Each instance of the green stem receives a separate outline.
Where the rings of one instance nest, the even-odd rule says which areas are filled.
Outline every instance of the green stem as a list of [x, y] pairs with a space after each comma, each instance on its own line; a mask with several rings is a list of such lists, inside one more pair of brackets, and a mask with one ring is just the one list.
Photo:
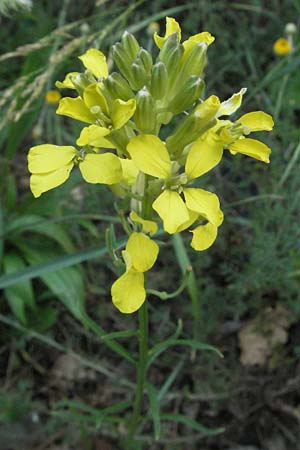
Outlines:
[[141, 420], [141, 413], [142, 403], [145, 386], [147, 369], [148, 357], [148, 315], [147, 302], [146, 300], [138, 312], [139, 320], [139, 360], [137, 364], [137, 380], [135, 396], [133, 406], [133, 416], [130, 424], [128, 436], [127, 440], [129, 445], [132, 445], [137, 428]]

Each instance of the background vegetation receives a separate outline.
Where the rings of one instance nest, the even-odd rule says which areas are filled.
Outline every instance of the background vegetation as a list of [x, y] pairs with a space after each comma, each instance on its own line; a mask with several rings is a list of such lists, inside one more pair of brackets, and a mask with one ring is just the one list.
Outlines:
[[[206, 76], [206, 90], [224, 99], [244, 86], [248, 88], [241, 112], [261, 109], [273, 115], [276, 123], [275, 131], [263, 139], [273, 149], [271, 166], [266, 166], [242, 156], [225, 156], [221, 165], [205, 178], [206, 187], [220, 194], [225, 217], [217, 242], [205, 253], [185, 252], [176, 239], [161, 238], [164, 246], [159, 267], [149, 275], [155, 277], [156, 289], [173, 290], [188, 259], [194, 268], [194, 277], [179, 298], [163, 302], [153, 298], [151, 304], [152, 341], [156, 343], [179, 331], [182, 319], [182, 337], [194, 336], [219, 348], [226, 358], [174, 347], [159, 357], [149, 373], [150, 379], [159, 391], [161, 418], [161, 439], [159, 445], [154, 442], [151, 421], [139, 431], [141, 448], [156, 450], [202, 449], [286, 450], [300, 448], [299, 344], [300, 200], [299, 155], [300, 82], [299, 73], [300, 4], [298, 0], [257, 0], [240, 2], [223, 0], [182, 2], [159, 0], [149, 2], [42, 0], [32, 2], [32, 7], [21, 7], [19, 2], [1, 2], [0, 55], [0, 142], [1, 146], [0, 183], [0, 254], [1, 258], [0, 301], [0, 450], [120, 449], [119, 438], [125, 430], [114, 416], [117, 412], [104, 409], [118, 401], [126, 402], [132, 398], [134, 375], [130, 366], [112, 353], [99, 337], [99, 324], [108, 333], [135, 329], [136, 316], [122, 316], [111, 304], [109, 290], [114, 277], [113, 269], [105, 250], [105, 231], [111, 220], [115, 221], [117, 239], [122, 239], [121, 228], [114, 217], [113, 196], [102, 188], [83, 184], [74, 172], [68, 183], [36, 200], [30, 194], [26, 158], [29, 147], [44, 142], [72, 144], [82, 126], [55, 114], [56, 105], [46, 103], [45, 94], [68, 72], [81, 66], [76, 57], [92, 45], [106, 52], [126, 28], [134, 33], [144, 47], [151, 48], [152, 38], [147, 25], [155, 19], [164, 30], [164, 16], [177, 17], [186, 36], [208, 29], [217, 39], [210, 48]], [[283, 35], [288, 22], [296, 23], [295, 48], [292, 54], [280, 58], [273, 53], [274, 40]], [[124, 333], [122, 343], [135, 352], [137, 343]], [[223, 434], [209, 436], [209, 429], [225, 427]], [[189, 418], [185, 422], [173, 420], [183, 414]], [[200, 312], [193, 307], [197, 298], [201, 305]], [[145, 414], [149, 414], [149, 405], [145, 400]], [[154, 416], [154, 431], [159, 426]]]

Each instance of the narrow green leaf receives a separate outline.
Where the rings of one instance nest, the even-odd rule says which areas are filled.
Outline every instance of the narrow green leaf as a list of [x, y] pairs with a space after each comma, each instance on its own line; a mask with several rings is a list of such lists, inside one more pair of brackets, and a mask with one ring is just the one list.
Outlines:
[[[41, 274], [41, 278], [51, 291], [58, 297], [77, 319], [79, 319], [83, 316], [84, 310], [84, 286], [82, 277], [80, 272], [77, 268], [70, 267], [62, 269], [53, 272]], [[23, 244], [22, 247], [24, 254], [24, 256], [30, 264], [35, 264], [50, 258], [53, 257], [53, 253], [48, 250], [37, 250], [27, 245]]]
[[183, 346], [187, 346], [195, 350], [199, 350], [212, 351], [218, 354], [218, 356], [223, 357], [222, 353], [216, 348], [208, 344], [202, 343], [196, 340], [188, 339], [174, 339], [170, 338], [163, 342], [154, 346], [149, 352], [149, 356], [148, 365], [150, 366], [160, 354], [172, 346], [177, 346], [175, 345]]
[[116, 339], [127, 338], [139, 335], [137, 330], [126, 330], [124, 331], [119, 331], [110, 333], [103, 335], [101, 339], [107, 341], [107, 340]]
[[162, 414], [161, 416], [161, 420], [165, 420], [180, 423], [192, 428], [201, 433], [208, 436], [213, 436], [217, 434], [219, 434], [225, 431], [225, 429], [223, 428], [217, 428], [211, 429], [186, 416], [179, 414], [175, 414], [169, 413], [171, 414]]
[[[30, 281], [28, 280], [16, 284], [5, 289], [5, 296], [14, 315], [19, 319], [21, 323], [26, 324], [27, 322], [25, 311], [25, 308], [28, 307], [33, 310], [36, 306], [32, 286]], [[4, 272], [8, 274], [11, 272], [14, 272], [21, 268], [25, 268], [25, 263], [21, 257], [15, 253], [11, 253], [4, 256], [3, 261]]]
[[56, 223], [49, 221], [45, 220], [45, 218], [41, 216], [35, 215], [22, 215], [13, 220], [9, 221], [5, 229], [5, 233], [9, 236], [10, 239], [14, 239], [15, 235], [30, 231], [32, 233], [36, 233], [41, 234], [50, 238], [60, 244], [62, 248], [68, 252], [74, 251], [74, 246], [69, 236], [65, 231], [62, 226]]
[[3, 255], [4, 243], [3, 237], [4, 231], [4, 212], [1, 200], [0, 198], [0, 267], [1, 267]]
[[150, 407], [150, 414], [153, 420], [154, 432], [155, 441], [159, 441], [161, 432], [160, 411], [160, 407], [159, 403], [158, 392], [154, 385], [150, 383], [147, 383], [146, 388], [146, 390], [148, 395]]
[[159, 391], [157, 397], [159, 402], [161, 401], [166, 394], [180, 372], [184, 364], [186, 357], [185, 355], [182, 359], [175, 367], [165, 381]]
[[41, 276], [45, 273], [49, 273], [63, 268], [69, 267], [74, 265], [88, 260], [95, 259], [101, 257], [107, 253], [107, 248], [104, 248], [95, 247], [87, 250], [83, 250], [67, 255], [61, 256], [54, 258], [50, 259], [49, 261], [38, 264], [32, 266], [27, 269], [21, 270], [9, 275], [4, 275], [0, 277], [0, 289], [10, 286], [18, 282], [30, 279]]

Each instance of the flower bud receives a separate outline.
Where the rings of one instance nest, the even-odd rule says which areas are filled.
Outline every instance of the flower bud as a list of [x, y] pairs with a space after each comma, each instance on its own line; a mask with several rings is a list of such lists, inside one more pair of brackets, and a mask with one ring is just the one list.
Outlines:
[[80, 96], [82, 96], [84, 89], [90, 85], [91, 83], [91, 79], [87, 76], [89, 75], [82, 73], [80, 73], [75, 76], [71, 78], [73, 84], [77, 91]]
[[141, 48], [138, 53], [137, 57], [141, 60], [145, 69], [146, 73], [148, 73], [151, 71], [152, 65], [153, 63], [151, 54], [146, 50], [142, 48]]
[[204, 88], [204, 81], [200, 78], [193, 74], [185, 83], [172, 100], [169, 104], [167, 108], [168, 110], [175, 114], [178, 114], [188, 108], [197, 100], [198, 100]]
[[131, 66], [131, 77], [130, 84], [132, 88], [132, 89], [137, 90], [141, 89], [145, 84], [147, 79], [147, 74], [144, 66], [141, 60], [140, 59], [136, 59], [134, 63]]
[[122, 36], [121, 40], [123, 48], [126, 53], [127, 57], [131, 60], [131, 64], [137, 56], [137, 55], [139, 51], [140, 47], [137, 40], [136, 39], [132, 34], [126, 31], [125, 31]]
[[156, 123], [156, 118], [155, 101], [151, 95], [146, 88], [144, 88], [138, 92], [136, 96], [136, 109], [135, 113], [134, 118], [135, 123], [139, 130], [144, 133], [149, 133], [154, 131]]
[[152, 95], [155, 99], [159, 99], [163, 98], [166, 94], [168, 89], [168, 75], [167, 70], [165, 64], [161, 61], [159, 61], [153, 66], [151, 76], [150, 91]]
[[173, 33], [166, 39], [162, 47], [158, 56], [158, 58], [160, 61], [164, 62], [168, 59], [170, 52], [171, 52], [176, 48], [179, 43], [179, 38], [178, 33]]
[[112, 99], [120, 99], [126, 101], [130, 99], [130, 98], [134, 98], [134, 94], [129, 85], [127, 81], [117, 72], [112, 72], [104, 81], [104, 85]]
[[289, 35], [296, 34], [297, 32], [297, 27], [294, 23], [290, 22], [291, 23], [287, 23], [285, 27], [285, 33]]
[[168, 54], [168, 58], [165, 60], [165, 64], [169, 75], [170, 81], [175, 79], [176, 75], [177, 75], [180, 64], [180, 61], [184, 52], [184, 47], [180, 44], [179, 44]]
[[112, 48], [112, 53], [114, 61], [120, 71], [127, 80], [130, 81], [131, 79], [130, 64], [131, 66], [132, 61], [131, 57], [128, 57], [121, 43], [116, 43]]
[[194, 111], [186, 117], [176, 129], [173, 135], [169, 136], [166, 142], [168, 148], [175, 156], [180, 156], [185, 146], [189, 144], [198, 138], [202, 134], [214, 125], [216, 122], [215, 116], [220, 106], [219, 98], [213, 95], [196, 107]]
[[196, 45], [191, 51], [183, 63], [182, 67], [178, 75], [177, 82], [180, 84], [184, 83], [192, 75], [201, 76], [205, 64], [207, 48], [207, 44], [203, 42]]

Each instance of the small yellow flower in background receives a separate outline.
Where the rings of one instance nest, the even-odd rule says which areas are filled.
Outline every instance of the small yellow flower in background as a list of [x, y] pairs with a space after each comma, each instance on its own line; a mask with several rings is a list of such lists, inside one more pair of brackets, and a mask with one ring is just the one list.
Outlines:
[[279, 56], [284, 56], [289, 54], [292, 50], [291, 44], [289, 42], [286, 38], [281, 37], [274, 42], [273, 49], [274, 53], [278, 55]]
[[61, 95], [59, 91], [55, 90], [50, 90], [46, 93], [45, 97], [45, 101], [50, 104], [56, 104], [60, 101], [61, 97]]
[[147, 33], [151, 36], [155, 33], [157, 33], [158, 32], [160, 27], [159, 26], [158, 22], [152, 21], [154, 22], [150, 22], [147, 28]]

